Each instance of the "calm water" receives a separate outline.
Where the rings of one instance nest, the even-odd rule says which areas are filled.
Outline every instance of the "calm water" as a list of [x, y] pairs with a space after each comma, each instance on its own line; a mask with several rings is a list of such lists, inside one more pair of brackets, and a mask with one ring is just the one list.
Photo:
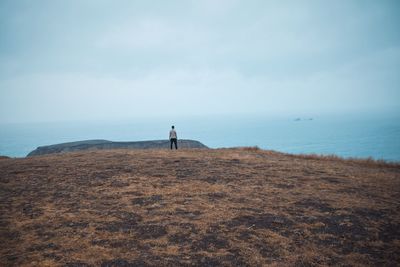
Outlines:
[[162, 139], [167, 139], [171, 123], [175, 124], [179, 138], [199, 140], [211, 148], [241, 146], [257, 146], [261, 148], [293, 153], [303, 153], [334, 154], [346, 157], [372, 157], [376, 159], [384, 159], [392, 161], [400, 161], [400, 118], [395, 116], [384, 116], [378, 117], [364, 116], [347, 116], [345, 117], [317, 117], [312, 120], [305, 120], [297, 121], [293, 118], [279, 118], [274, 119], [259, 117], [215, 117], [211, 118], [197, 117], [176, 120], [172, 122], [165, 120], [132, 120], [113, 122], [76, 122], [25, 124], [6, 124], [0, 125], [0, 154], [15, 157], [23, 157], [38, 146], [54, 144], [64, 142], [92, 139], [105, 139], [115, 141], [128, 141]]

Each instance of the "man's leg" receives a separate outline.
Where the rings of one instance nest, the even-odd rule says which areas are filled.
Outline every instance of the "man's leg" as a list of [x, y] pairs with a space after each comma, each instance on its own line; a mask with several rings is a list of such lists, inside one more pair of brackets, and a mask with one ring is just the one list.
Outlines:
[[176, 151], [178, 149], [177, 144], [177, 139], [174, 140], [175, 146]]
[[174, 139], [170, 139], [170, 148], [172, 151], [173, 140]]

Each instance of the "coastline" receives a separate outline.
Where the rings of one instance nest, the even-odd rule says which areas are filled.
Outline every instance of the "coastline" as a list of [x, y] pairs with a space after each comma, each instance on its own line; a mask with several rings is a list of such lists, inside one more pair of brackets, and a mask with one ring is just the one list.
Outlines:
[[[342, 117], [336, 116], [313, 116], [313, 121], [294, 121], [294, 118], [269, 118], [261, 116], [242, 116], [233, 118], [223, 117], [201, 117], [177, 118], [175, 122], [178, 128], [179, 139], [191, 139], [200, 141], [210, 148], [216, 148], [243, 146], [257, 146], [261, 149], [279, 151], [292, 154], [308, 154], [335, 155], [347, 158], [351, 157], [362, 158], [372, 157], [376, 160], [400, 161], [400, 144], [397, 139], [400, 134], [400, 120], [395, 120], [393, 116], [353, 116], [347, 115]], [[165, 130], [170, 128], [170, 122], [166, 119], [146, 120], [139, 120], [88, 122], [68, 122], [9, 125], [5, 127], [0, 127], [0, 155], [12, 157], [23, 157], [36, 148], [40, 146], [83, 140], [99, 139], [112, 140], [118, 142], [141, 140], [157, 140], [168, 139]]]

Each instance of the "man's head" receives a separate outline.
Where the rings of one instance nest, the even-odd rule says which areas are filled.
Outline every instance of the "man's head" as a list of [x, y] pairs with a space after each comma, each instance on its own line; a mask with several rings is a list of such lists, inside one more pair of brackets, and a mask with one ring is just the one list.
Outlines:
[[173, 129], [176, 127], [172, 126], [172, 130]]

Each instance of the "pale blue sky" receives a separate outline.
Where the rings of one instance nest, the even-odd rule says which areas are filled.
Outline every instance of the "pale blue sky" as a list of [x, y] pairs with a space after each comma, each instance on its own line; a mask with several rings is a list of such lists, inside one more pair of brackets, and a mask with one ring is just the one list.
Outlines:
[[115, 119], [176, 116], [236, 114], [311, 116], [330, 113], [373, 112], [400, 113], [400, 1], [339, 0], [335, 1], [258, 1], [212, 0], [174, 1], [36, 0], [1, 0], [0, 5], [0, 122], [17, 122]]

